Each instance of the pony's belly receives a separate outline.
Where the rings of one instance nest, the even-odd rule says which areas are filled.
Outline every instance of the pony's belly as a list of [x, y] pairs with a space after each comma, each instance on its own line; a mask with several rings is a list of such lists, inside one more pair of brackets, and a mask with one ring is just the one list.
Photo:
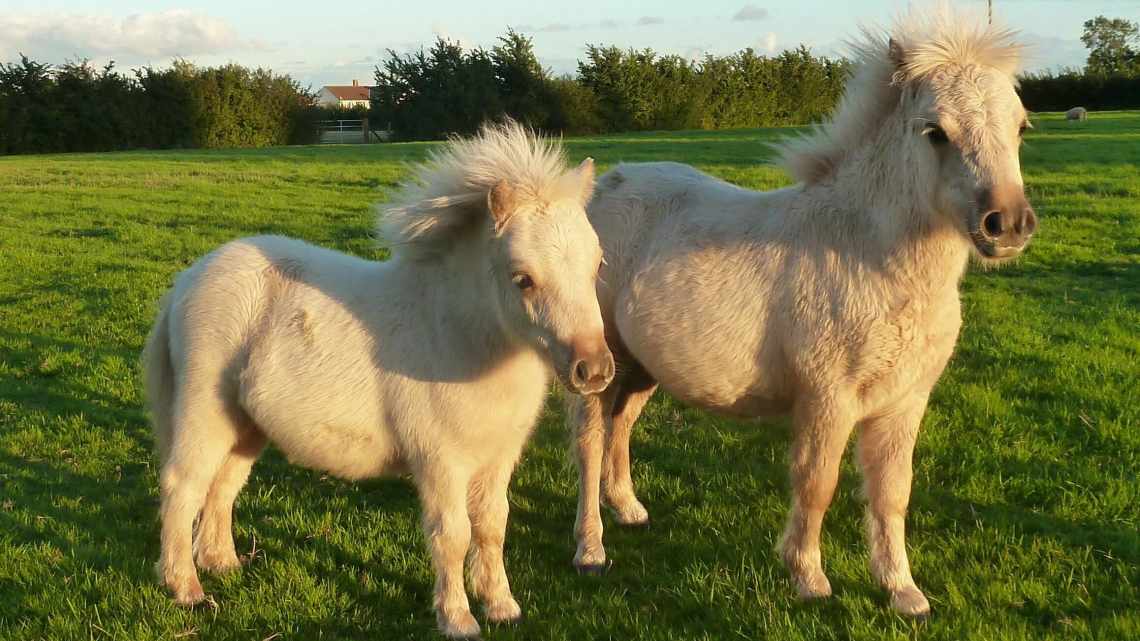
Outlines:
[[338, 346], [303, 335], [287, 326], [275, 328], [254, 340], [246, 365], [239, 377], [239, 402], [259, 429], [294, 463], [350, 479], [373, 477], [399, 472], [399, 450], [390, 426], [386, 422], [378, 373], [364, 360], [353, 354], [367, 354], [367, 346], [347, 340]]
[[778, 416], [788, 413], [792, 405], [791, 399], [770, 392], [750, 390], [740, 391], [738, 385], [733, 385], [734, 381], [720, 381], [719, 385], [712, 381], [696, 381], [689, 379], [672, 381], [658, 381], [663, 389], [684, 403], [722, 414], [742, 418], [750, 418]]
[[617, 321], [624, 347], [663, 389], [686, 403], [723, 414], [744, 417], [779, 415], [789, 410], [790, 398], [781, 381], [785, 379], [779, 360], [769, 354], [762, 333], [755, 327], [736, 327], [721, 332], [725, 324], [706, 309], [696, 313], [682, 309], [660, 310], [646, 306], [637, 316], [619, 317]]
[[369, 424], [338, 415], [333, 411], [324, 416], [315, 413], [311, 406], [292, 403], [284, 397], [266, 399], [265, 403], [246, 404], [245, 409], [256, 425], [286, 457], [291, 463], [323, 471], [351, 480], [396, 474], [402, 471], [403, 466], [390, 434], [379, 422]]

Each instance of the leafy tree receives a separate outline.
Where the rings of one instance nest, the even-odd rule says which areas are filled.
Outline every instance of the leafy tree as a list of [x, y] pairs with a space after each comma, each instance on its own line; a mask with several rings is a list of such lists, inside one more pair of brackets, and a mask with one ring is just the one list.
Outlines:
[[484, 120], [498, 116], [503, 112], [492, 55], [480, 48], [465, 53], [460, 45], [439, 38], [428, 53], [422, 50], [403, 56], [389, 49], [389, 58], [376, 71], [376, 86], [372, 94], [372, 113], [382, 122], [390, 124], [397, 137], [404, 139], [438, 139], [454, 133], [463, 134], [473, 133]]
[[597, 97], [591, 89], [570, 76], [549, 79], [548, 83], [552, 101], [552, 112], [544, 128], [569, 134], [588, 134], [604, 132], [609, 130], [602, 121], [599, 115], [599, 103]]
[[615, 46], [603, 47], [588, 44], [586, 61], [579, 61], [578, 75], [580, 82], [592, 91], [597, 98], [600, 119], [612, 131], [644, 130], [649, 128], [652, 118], [653, 106], [659, 95], [654, 92], [656, 54], [650, 50], [622, 50]]
[[1084, 23], [1084, 32], [1080, 39], [1089, 50], [1087, 70], [1092, 73], [1105, 75], [1137, 73], [1140, 62], [1140, 56], [1134, 46], [1140, 45], [1140, 24], [1119, 18], [1110, 19], [1101, 15]]
[[313, 134], [308, 115], [312, 112], [314, 97], [290, 78], [262, 69], [252, 70], [235, 65], [213, 68], [199, 68], [180, 60], [164, 71], [146, 67], [129, 76], [118, 73], [113, 63], [97, 69], [87, 61], [68, 62], [57, 68], [22, 57], [19, 64], [0, 64], [0, 153], [35, 153], [200, 146], [207, 147], [264, 146], [306, 141]]
[[52, 99], [54, 86], [52, 65], [38, 63], [22, 55], [19, 64], [0, 64], [0, 104], [3, 108], [3, 113], [0, 117], [0, 153], [25, 153], [56, 150], [59, 145], [59, 129], [55, 126], [56, 106]]
[[510, 29], [506, 35], [499, 38], [499, 42], [490, 53], [496, 80], [498, 93], [505, 112], [517, 120], [528, 123], [541, 129], [547, 125], [555, 109], [553, 92], [547, 72], [542, 68], [534, 52], [532, 40]]

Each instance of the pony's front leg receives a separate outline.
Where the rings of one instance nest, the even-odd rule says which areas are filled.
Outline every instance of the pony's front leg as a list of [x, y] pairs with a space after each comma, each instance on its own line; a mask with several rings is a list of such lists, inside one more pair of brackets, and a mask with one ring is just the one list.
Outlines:
[[470, 562], [472, 587], [475, 594], [483, 601], [487, 618], [493, 622], [514, 622], [522, 617], [521, 609], [511, 592], [503, 557], [503, 550], [509, 510], [507, 492], [514, 461], [510, 459], [496, 464], [473, 480], [469, 491], [468, 510], [471, 521], [474, 547]]
[[792, 508], [781, 543], [782, 558], [791, 574], [800, 597], [806, 599], [831, 596], [831, 586], [822, 568], [820, 548], [820, 537], [823, 518], [834, 494], [842, 455], [855, 422], [844, 404], [833, 399], [813, 398], [798, 402], [794, 412], [794, 437], [790, 467], [793, 498]]
[[930, 612], [929, 602], [912, 578], [905, 546], [905, 518], [912, 482], [912, 456], [921, 420], [926, 408], [927, 394], [911, 397], [905, 404], [886, 415], [866, 420], [861, 425], [858, 440], [858, 452], [868, 503], [866, 520], [872, 572], [881, 585], [890, 592], [892, 607], [902, 615], [923, 616]]
[[579, 499], [575, 527], [577, 546], [574, 563], [579, 572], [585, 574], [600, 574], [604, 572], [606, 557], [602, 538], [603, 528], [600, 513], [600, 490], [604, 440], [611, 419], [610, 412], [614, 397], [612, 386], [600, 394], [570, 397], [567, 401], [567, 419], [576, 444], [579, 479]]
[[423, 526], [436, 577], [433, 602], [440, 631], [449, 638], [475, 638], [481, 630], [471, 612], [463, 580], [464, 564], [471, 538], [471, 525], [467, 510], [468, 485], [470, 476], [444, 462], [445, 456], [428, 462], [415, 477], [423, 508]]

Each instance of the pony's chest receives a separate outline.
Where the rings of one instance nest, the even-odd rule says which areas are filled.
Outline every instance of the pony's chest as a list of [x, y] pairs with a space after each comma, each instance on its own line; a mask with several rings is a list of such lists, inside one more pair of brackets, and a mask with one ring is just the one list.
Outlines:
[[548, 367], [537, 357], [527, 356], [488, 372], [477, 381], [473, 381], [459, 389], [443, 387], [432, 391], [433, 405], [447, 416], [439, 416], [441, 428], [450, 433], [447, 438], [461, 449], [465, 456], [477, 461], [487, 462], [495, 460], [505, 452], [517, 452], [532, 433], [544, 405], [549, 388]]
[[940, 376], [953, 351], [961, 325], [959, 308], [956, 299], [941, 305], [923, 308], [906, 304], [889, 314], [868, 320], [861, 330], [859, 339], [850, 342], [855, 347], [848, 357], [850, 368], [849, 374], [861, 399], [870, 406], [877, 406], [919, 388], [930, 389]]

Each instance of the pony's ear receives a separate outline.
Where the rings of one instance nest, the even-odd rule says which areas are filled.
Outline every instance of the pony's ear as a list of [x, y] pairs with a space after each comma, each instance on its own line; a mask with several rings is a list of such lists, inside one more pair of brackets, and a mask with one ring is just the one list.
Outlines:
[[580, 197], [580, 201], [584, 206], [589, 202], [593, 195], [595, 182], [595, 166], [593, 158], [587, 157], [579, 166], [576, 170]]
[[488, 192], [487, 201], [488, 210], [492, 218], [496, 232], [501, 232], [516, 208], [516, 197], [514, 188], [505, 180], [501, 180]]

